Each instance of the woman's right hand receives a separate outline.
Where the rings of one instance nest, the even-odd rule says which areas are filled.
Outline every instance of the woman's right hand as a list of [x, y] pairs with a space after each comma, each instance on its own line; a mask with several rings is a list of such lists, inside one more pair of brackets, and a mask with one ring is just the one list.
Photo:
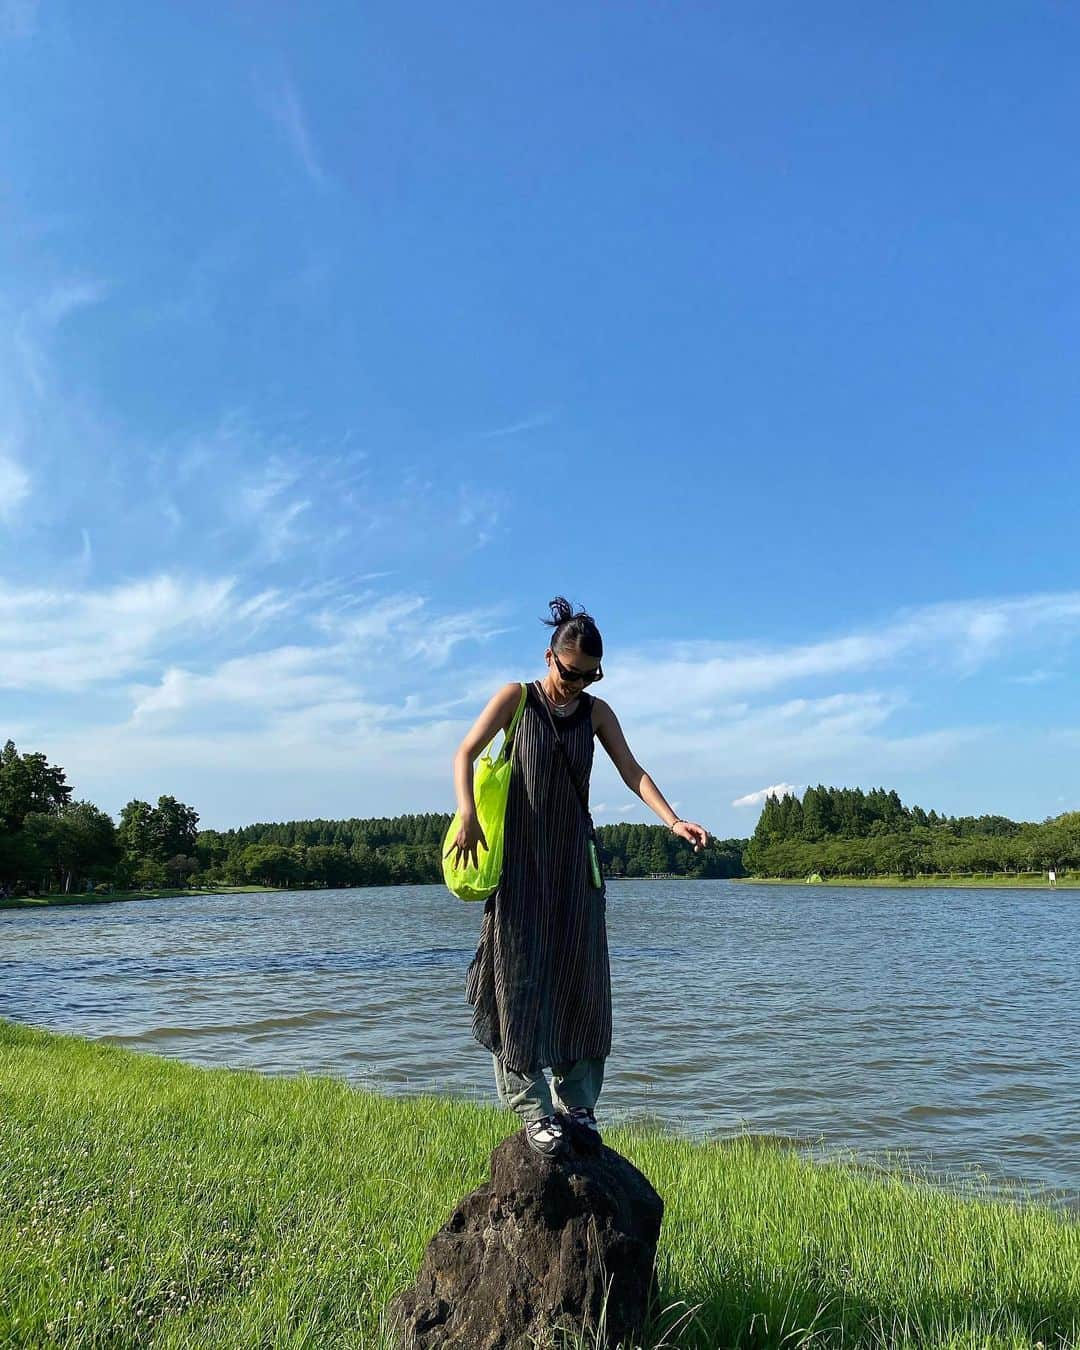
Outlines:
[[444, 857], [456, 852], [453, 862], [454, 867], [461, 867], [463, 857], [468, 860], [471, 854], [471, 865], [475, 868], [479, 866], [478, 853], [478, 845], [482, 845], [486, 851], [489, 846], [477, 816], [471, 815], [464, 818], [455, 838]]

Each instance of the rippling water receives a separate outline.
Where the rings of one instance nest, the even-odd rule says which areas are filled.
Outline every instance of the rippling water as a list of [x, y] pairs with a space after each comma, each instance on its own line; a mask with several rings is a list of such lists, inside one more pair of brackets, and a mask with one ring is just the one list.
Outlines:
[[[609, 881], [608, 906], [615, 1030], [599, 1114], [610, 1121], [647, 1115], [697, 1137], [749, 1132], [786, 1137], [814, 1156], [853, 1156], [872, 1165], [903, 1162], [959, 1188], [1023, 1189], [1045, 1201], [1080, 1208], [1080, 996], [1077, 989], [1080, 893], [765, 887], [722, 881]], [[482, 906], [462, 904], [437, 885], [335, 891], [223, 895], [0, 913], [0, 1016], [204, 1064], [338, 1075], [388, 1093], [440, 1092], [495, 1101], [490, 1055], [472, 1040], [463, 979], [479, 933]]]

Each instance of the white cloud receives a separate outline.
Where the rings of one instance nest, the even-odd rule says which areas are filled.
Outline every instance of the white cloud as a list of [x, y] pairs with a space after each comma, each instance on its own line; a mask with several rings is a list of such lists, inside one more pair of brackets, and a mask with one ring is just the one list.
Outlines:
[[912, 659], [955, 676], [971, 674], [1010, 645], [1075, 636], [1080, 630], [1080, 591], [1067, 591], [1016, 598], [951, 602], [903, 612], [875, 629], [840, 635], [822, 641], [767, 648], [746, 644], [700, 641], [668, 643], [659, 655], [651, 649], [618, 653], [604, 686], [638, 717], [663, 716], [669, 708], [680, 721], [697, 710], [708, 710], [736, 697], [763, 693], [791, 684], [901, 666]]
[[482, 439], [499, 439], [513, 436], [526, 432], [539, 429], [552, 424], [555, 419], [552, 412], [542, 412], [512, 423], [504, 425], [479, 433]]
[[99, 279], [80, 279], [54, 286], [38, 303], [38, 314], [47, 327], [56, 327], [70, 315], [80, 309], [96, 305], [105, 299], [110, 289], [109, 283]]
[[[220, 560], [219, 566], [242, 573], [292, 558], [309, 575], [340, 578], [338, 588], [394, 574], [403, 559], [412, 567], [440, 566], [448, 556], [460, 559], [463, 549], [488, 542], [502, 498], [481, 486], [475, 492], [467, 482], [441, 483], [388, 461], [383, 472], [377, 459], [363, 449], [324, 445], [310, 437], [301, 443], [290, 428], [264, 428], [243, 408], [231, 408], [205, 430], [166, 441], [144, 456], [127, 455], [127, 463], [142, 463], [139, 508], [148, 506], [169, 522], [171, 544], [183, 546], [185, 531], [197, 528], [203, 551]], [[457, 506], [466, 497], [473, 501], [477, 519], [472, 523]]]
[[13, 315], [3, 314], [6, 341], [10, 344], [10, 352], [3, 352], [6, 379], [0, 378], [0, 413], [8, 435], [28, 420], [27, 411], [36, 402], [35, 412], [40, 416], [41, 404], [49, 391], [51, 372], [47, 343], [53, 332], [68, 316], [82, 308], [99, 303], [108, 294], [109, 286], [104, 280], [83, 278], [55, 285], [29, 305]]
[[781, 783], [768, 786], [737, 798], [732, 801], [732, 805], [736, 807], [750, 806], [762, 804], [769, 797], [781, 798], [788, 795], [798, 796], [801, 790], [799, 786], [786, 783]]
[[[259, 729], [281, 741], [311, 740], [314, 745], [331, 736], [337, 746], [375, 735], [393, 724], [417, 725], [463, 715], [459, 690], [446, 690], [439, 671], [452, 644], [481, 635], [492, 616], [484, 610], [439, 615], [430, 612], [426, 598], [413, 595], [392, 595], [383, 597], [350, 597], [344, 618], [325, 611], [315, 619], [316, 640], [230, 657], [202, 671], [175, 664], [169, 665], [156, 682], [132, 685], [132, 724], [161, 731], [170, 726], [219, 725]], [[256, 602], [236, 606], [236, 615], [245, 617]], [[293, 608], [301, 609], [299, 597], [293, 596]]]
[[284, 75], [274, 86], [263, 91], [263, 100], [265, 108], [282, 133], [287, 144], [308, 177], [318, 188], [326, 188], [329, 180], [316, 149], [299, 93], [292, 79]]
[[475, 485], [458, 488], [458, 500], [457, 523], [465, 534], [471, 551], [481, 548], [494, 538], [500, 515], [501, 504], [504, 499], [502, 494], [491, 490], [484, 490]]
[[[66, 731], [52, 715], [35, 740], [64, 763], [82, 792], [146, 793], [164, 777], [161, 790], [187, 792], [213, 824], [290, 815], [377, 814], [452, 807], [452, 753], [484, 702], [501, 683], [527, 674], [491, 639], [512, 631], [504, 604], [440, 612], [427, 596], [413, 591], [341, 593], [340, 582], [245, 594], [235, 577], [194, 579], [168, 573], [106, 590], [0, 588], [0, 682], [31, 690], [105, 691], [108, 703], [77, 714], [78, 731]], [[999, 725], [927, 726], [925, 682], [916, 703], [903, 684], [903, 659], [917, 652], [920, 672], [932, 667], [955, 681], [967, 678], [974, 649], [984, 663], [1022, 643], [1026, 651], [1075, 627], [1074, 594], [930, 608], [861, 633], [754, 653], [717, 644], [670, 644], [658, 659], [650, 647], [610, 653], [609, 677], [598, 691], [615, 706], [634, 752], [664, 790], [677, 787], [695, 818], [749, 805], [811, 781], [872, 784], [925, 774], [933, 764], [990, 755]], [[598, 817], [650, 816], [598, 748], [593, 783]], [[836, 689], [836, 680], [868, 669], [890, 673], [889, 687]], [[281, 489], [249, 504], [262, 510], [290, 486], [283, 472]], [[787, 682], [794, 697], [768, 696]], [[772, 786], [745, 793], [747, 780]]]
[[[320, 630], [357, 649], [373, 651], [386, 642], [397, 649], [400, 661], [438, 667], [445, 664], [454, 648], [460, 644], [485, 642], [512, 629], [498, 623], [500, 607], [478, 608], [436, 616], [429, 612], [427, 598], [414, 594], [398, 593], [376, 598], [368, 593], [320, 613], [315, 621]], [[358, 603], [367, 606], [357, 613], [350, 612]]]
[[328, 654], [320, 649], [288, 646], [226, 660], [204, 675], [179, 667], [168, 667], [157, 684], [139, 695], [132, 714], [134, 721], [146, 720], [156, 714], [195, 713], [208, 708], [246, 708], [256, 711], [263, 719], [270, 715], [314, 709], [334, 709], [337, 718], [347, 712], [357, 720], [362, 713], [382, 717], [377, 705], [369, 705], [357, 696], [356, 684], [329, 668]]
[[136, 672], [167, 643], [221, 626], [226, 620], [258, 618], [259, 608], [235, 598], [233, 579], [192, 580], [162, 575], [105, 589], [80, 591], [46, 588], [20, 588], [0, 583], [0, 687], [31, 689], [73, 690], [108, 683]]
[[426, 604], [422, 596], [401, 594], [377, 598], [361, 613], [343, 616], [341, 610], [325, 611], [318, 615], [316, 622], [323, 631], [362, 644], [384, 639], [403, 630], [411, 620]]
[[0, 520], [7, 522], [13, 519], [22, 503], [30, 495], [31, 481], [24, 469], [8, 454], [0, 453]]
[[[53, 358], [57, 327], [72, 313], [103, 298], [108, 286], [100, 280], [77, 280], [48, 288], [23, 305], [0, 293], [0, 459], [5, 466], [0, 476], [0, 513], [10, 516], [28, 483], [24, 465], [32, 465], [34, 484], [48, 484], [48, 491], [35, 491], [33, 519], [25, 524], [43, 535], [77, 535], [99, 489], [109, 502], [116, 500], [116, 484], [110, 480], [111, 461], [117, 453], [116, 430], [99, 414], [85, 388], [64, 389]], [[15, 493], [12, 489], [12, 462], [18, 472]], [[78, 514], [76, 519], [67, 518], [68, 507]], [[83, 472], [95, 458], [91, 474]], [[131, 523], [125, 520], [125, 535]]]
[[1061, 671], [1038, 668], [1027, 673], [1005, 677], [1012, 683], [1025, 684], [1041, 684], [1061, 677]]
[[262, 518], [269, 507], [276, 504], [280, 496], [299, 481], [301, 474], [299, 467], [288, 466], [275, 456], [265, 464], [261, 478], [244, 486], [239, 493], [240, 499], [245, 509], [255, 516]]
[[[437, 615], [423, 596], [406, 591], [379, 596], [367, 591], [316, 612], [312, 644], [223, 662], [204, 674], [174, 669], [154, 688], [143, 688], [132, 736], [142, 727], [161, 736], [172, 723], [197, 730], [210, 716], [221, 717], [237, 754], [257, 758], [262, 743], [296, 746], [298, 774], [310, 774], [309, 790], [325, 802], [326, 786], [346, 762], [367, 765], [377, 780], [381, 761], [425, 744], [437, 758], [411, 760], [413, 810], [438, 802], [453, 750], [480, 707], [501, 682], [521, 676], [510, 660], [488, 665], [475, 650], [477, 643], [508, 630], [497, 609]], [[917, 712], [903, 687], [849, 690], [762, 701], [758, 685], [801, 684], [859, 667], [868, 653], [903, 651], [896, 620], [880, 632], [860, 635], [773, 651], [770, 669], [732, 657], [694, 662], [699, 643], [674, 647], [646, 689], [624, 674], [650, 659], [646, 651], [619, 652], [604, 686], [639, 759], [662, 785], [679, 784], [713, 801], [730, 784], [720, 800], [745, 807], [806, 782], [878, 782], [898, 773], [918, 773], [991, 740], [997, 729], [985, 725], [936, 727], [900, 734], [892, 728], [899, 712]], [[1069, 594], [992, 610], [1004, 622], [979, 623], [980, 607], [935, 607], [929, 623], [916, 614], [904, 622], [925, 634], [920, 654], [962, 678], [964, 665], [951, 659], [955, 633], [999, 647], [1042, 623], [1055, 624], [1072, 611]], [[606, 756], [597, 750], [594, 774], [595, 813], [609, 819], [645, 811], [636, 798], [625, 800], [625, 789]], [[749, 778], [772, 785], [753, 793], [740, 793], [736, 784]], [[456, 668], [449, 682], [439, 673], [452, 649]], [[750, 696], [740, 700], [713, 698], [736, 688]], [[946, 652], [934, 650], [928, 632], [936, 633]], [[940, 618], [950, 608], [952, 623]]]

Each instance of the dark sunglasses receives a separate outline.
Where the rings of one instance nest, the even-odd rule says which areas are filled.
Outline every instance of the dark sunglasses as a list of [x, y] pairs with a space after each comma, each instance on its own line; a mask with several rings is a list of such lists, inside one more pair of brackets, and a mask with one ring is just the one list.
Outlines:
[[595, 671], [583, 672], [564, 666], [560, 661], [557, 655], [553, 650], [552, 655], [561, 676], [567, 681], [580, 682], [584, 685], [594, 682], [603, 678], [603, 673], [600, 663]]

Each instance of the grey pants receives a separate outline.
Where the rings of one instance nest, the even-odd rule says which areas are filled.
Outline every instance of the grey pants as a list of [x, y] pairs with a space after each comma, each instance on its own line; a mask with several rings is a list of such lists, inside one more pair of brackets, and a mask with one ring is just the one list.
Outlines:
[[506, 1068], [497, 1056], [493, 1056], [494, 1070], [499, 1097], [503, 1104], [516, 1112], [527, 1122], [553, 1114], [555, 1109], [568, 1110], [573, 1107], [595, 1107], [603, 1082], [605, 1062], [603, 1058], [583, 1058], [571, 1063], [552, 1065], [552, 1080], [550, 1087], [542, 1067], [533, 1074], [518, 1074]]

